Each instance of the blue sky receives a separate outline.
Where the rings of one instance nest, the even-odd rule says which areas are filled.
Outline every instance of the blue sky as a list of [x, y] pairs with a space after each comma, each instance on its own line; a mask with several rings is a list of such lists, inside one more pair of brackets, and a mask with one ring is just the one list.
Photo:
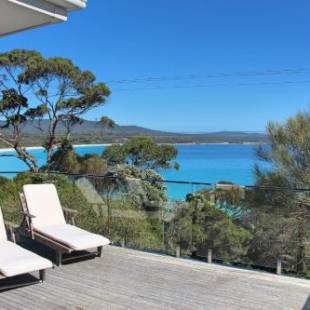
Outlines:
[[[49, 26], [1, 38], [0, 50], [4, 51], [16, 48], [37, 49], [47, 56], [61, 56], [70, 58], [82, 68], [92, 70], [101, 81], [131, 80], [136, 78], [163, 77], [170, 78], [178, 76], [183, 78], [178, 80], [132, 83], [108, 83], [113, 93], [106, 106], [89, 114], [87, 118], [94, 119], [100, 115], [107, 115], [122, 125], [138, 125], [156, 129], [190, 132], [229, 130], [263, 131], [268, 120], [282, 121], [301, 110], [308, 109], [310, 101], [310, 56], [309, 23], [310, 1], [276, 0], [194, 0], [190, 1], [182, 0], [88, 0], [88, 9], [71, 14], [68, 23]], [[196, 79], [184, 79], [189, 75], [194, 75]], [[275, 70], [267, 75], [266, 70]], [[231, 76], [218, 76], [223, 73]], [[250, 73], [245, 76], [239, 73]]]

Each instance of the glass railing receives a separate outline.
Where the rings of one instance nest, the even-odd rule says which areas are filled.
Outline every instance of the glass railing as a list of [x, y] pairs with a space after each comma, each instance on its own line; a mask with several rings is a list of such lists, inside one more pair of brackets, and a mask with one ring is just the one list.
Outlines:
[[18, 223], [22, 222], [21, 209], [18, 194], [24, 184], [35, 183], [55, 183], [63, 206], [78, 211], [74, 222], [80, 227], [107, 236], [115, 245], [220, 263], [275, 272], [281, 272], [310, 278], [310, 190], [298, 188], [264, 187], [244, 187], [227, 182], [220, 184], [211, 184], [207, 183], [163, 181], [158, 179], [140, 179], [129, 177], [101, 176], [51, 173], [43, 174], [3, 172], [0, 181], [0, 203], [6, 219]]

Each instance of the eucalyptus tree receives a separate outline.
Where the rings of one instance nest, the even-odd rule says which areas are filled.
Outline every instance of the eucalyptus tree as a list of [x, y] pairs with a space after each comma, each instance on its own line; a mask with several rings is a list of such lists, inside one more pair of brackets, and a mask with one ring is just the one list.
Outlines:
[[175, 160], [177, 156], [178, 152], [176, 148], [172, 145], [158, 145], [152, 137], [146, 136], [139, 136], [129, 139], [125, 144], [114, 144], [110, 146], [105, 149], [102, 156], [107, 161], [109, 165], [125, 164], [127, 165], [134, 166], [140, 169], [155, 169], [153, 170], [162, 169], [179, 169], [179, 165]]
[[[3, 124], [0, 134], [1, 141], [10, 147], [14, 148], [18, 157], [33, 171], [38, 171], [38, 164], [36, 160], [23, 146], [24, 126], [31, 124], [39, 129], [45, 137], [44, 147], [47, 154], [47, 170], [51, 166], [54, 147], [60, 142], [56, 132], [62, 125], [66, 131], [65, 139], [70, 139], [70, 134], [74, 125], [83, 122], [82, 116], [91, 110], [104, 105], [110, 93], [109, 88], [103, 83], [97, 82], [95, 76], [92, 72], [80, 70], [71, 60], [59, 57], [47, 58], [35, 51], [17, 49], [12, 51], [0, 54], [0, 114]], [[42, 128], [41, 124], [44, 119], [48, 119], [48, 129]], [[104, 123], [109, 125], [108, 119], [104, 118]]]

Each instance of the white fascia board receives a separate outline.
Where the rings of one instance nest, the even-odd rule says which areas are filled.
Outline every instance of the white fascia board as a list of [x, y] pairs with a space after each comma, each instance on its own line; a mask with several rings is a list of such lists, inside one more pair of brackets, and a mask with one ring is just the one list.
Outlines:
[[67, 21], [67, 10], [58, 6], [56, 6], [52, 4], [45, 1], [39, 0], [8, 0], [8, 2], [18, 5], [30, 10], [43, 14], [56, 19], [56, 21]]
[[87, 0], [45, 0], [51, 3], [55, 4], [61, 7], [63, 7], [69, 10], [73, 10], [86, 8], [87, 4]]

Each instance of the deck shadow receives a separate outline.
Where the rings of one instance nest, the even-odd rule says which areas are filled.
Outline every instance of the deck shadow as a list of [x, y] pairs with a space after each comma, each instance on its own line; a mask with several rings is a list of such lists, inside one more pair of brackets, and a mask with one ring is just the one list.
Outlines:
[[[56, 260], [55, 251], [47, 246], [44, 245], [36, 241], [29, 238], [24, 237], [20, 239], [20, 245], [28, 250], [37, 254], [55, 263]], [[66, 265], [96, 258], [96, 254], [88, 252], [89, 251], [78, 251], [71, 254], [64, 254], [63, 256], [64, 262], [63, 260], [63, 265]]]
[[302, 310], [310, 310], [310, 296], [309, 294], [308, 298], [303, 307]]
[[41, 283], [41, 281], [37, 278], [34, 276], [30, 274], [24, 274], [26, 275], [21, 275], [13, 277], [1, 279], [0, 282], [0, 294], [4, 292], [20, 288], [36, 284]]

